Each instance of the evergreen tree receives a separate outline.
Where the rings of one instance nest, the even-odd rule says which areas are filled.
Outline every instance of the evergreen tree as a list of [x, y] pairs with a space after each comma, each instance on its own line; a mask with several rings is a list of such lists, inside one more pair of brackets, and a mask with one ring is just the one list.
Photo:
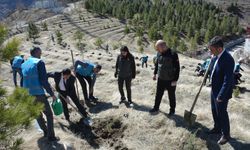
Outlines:
[[101, 48], [102, 43], [103, 45], [103, 40], [101, 38], [97, 38], [94, 44], [99, 48]]
[[57, 43], [61, 45], [63, 40], [63, 37], [61, 36], [63, 36], [61, 32], [58, 30], [56, 31]]
[[28, 32], [29, 38], [32, 38], [34, 42], [35, 42], [35, 41], [39, 36], [39, 30], [37, 26], [32, 22], [31, 21], [28, 25]]
[[178, 48], [179, 51], [184, 52], [188, 49], [184, 42], [184, 41], [181, 40], [179, 45]]

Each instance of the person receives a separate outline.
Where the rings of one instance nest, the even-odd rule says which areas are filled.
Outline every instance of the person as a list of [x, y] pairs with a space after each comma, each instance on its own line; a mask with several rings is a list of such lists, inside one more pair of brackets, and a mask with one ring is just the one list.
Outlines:
[[233, 72], [235, 63], [233, 58], [224, 47], [222, 39], [220, 36], [214, 36], [216, 37], [212, 38], [208, 44], [208, 46], [211, 52], [215, 57], [214, 58], [215, 62], [212, 70], [211, 77], [212, 86], [211, 91], [211, 104], [212, 114], [214, 122], [214, 127], [209, 132], [209, 134], [220, 134], [222, 135], [218, 142], [218, 144], [223, 144], [227, 143], [230, 138], [230, 127], [228, 114], [227, 109], [228, 103], [230, 98], [232, 98], [233, 84]]
[[12, 68], [13, 78], [14, 84], [17, 88], [17, 73], [19, 74], [20, 78], [20, 85], [22, 88], [23, 81], [23, 77], [21, 69], [21, 66], [24, 62], [24, 55], [18, 55], [20, 56], [15, 56], [14, 58], [10, 60], [10, 63]]
[[118, 88], [120, 93], [121, 99], [120, 104], [125, 102], [126, 98], [123, 89], [124, 82], [125, 82], [127, 93], [127, 99], [129, 103], [130, 107], [133, 107], [132, 97], [131, 88], [131, 83], [132, 79], [135, 79], [136, 73], [136, 69], [134, 56], [130, 53], [128, 47], [126, 46], [122, 46], [120, 50], [120, 55], [118, 55], [115, 68], [115, 73], [114, 75], [116, 79], [118, 76]]
[[74, 103], [78, 110], [82, 115], [85, 118], [87, 118], [87, 114], [84, 108], [80, 103], [76, 93], [76, 90], [74, 85], [76, 78], [71, 74], [71, 70], [67, 68], [68, 69], [64, 69], [60, 72], [51, 72], [47, 73], [48, 78], [53, 78], [55, 82], [55, 87], [59, 94], [59, 97], [63, 105], [63, 109], [65, 118], [66, 120], [70, 121], [70, 118], [67, 104], [68, 102], [67, 96], [69, 96]]
[[[77, 60], [75, 63], [75, 64], [74, 68], [76, 76], [79, 81], [81, 85], [84, 97], [86, 104], [89, 104], [90, 102], [90, 100], [95, 101], [99, 100], [93, 95], [94, 91], [94, 87], [96, 80], [96, 74], [97, 74], [101, 71], [102, 67], [103, 66], [96, 64], [98, 65], [92, 64], [94, 63], [85, 62]], [[86, 81], [88, 82], [89, 88], [89, 94], [88, 94], [86, 86], [87, 85]]]
[[52, 90], [48, 81], [45, 64], [41, 58], [41, 50], [39, 47], [35, 47], [30, 50], [31, 57], [27, 58], [29, 59], [23, 63], [21, 67], [23, 76], [23, 87], [27, 89], [31, 95], [35, 97], [35, 102], [39, 102], [44, 104], [44, 109], [43, 113], [46, 115], [47, 123], [47, 127], [42, 113], [40, 115], [37, 119], [37, 121], [44, 133], [44, 137], [47, 137], [49, 141], [57, 141], [60, 139], [59, 138], [55, 136], [53, 118], [53, 114], [49, 103], [45, 94], [45, 90], [52, 97], [54, 102], [57, 99]]
[[234, 79], [235, 85], [241, 83], [239, 82], [244, 82], [241, 80], [242, 74], [240, 72], [240, 71], [244, 71], [241, 67], [241, 66], [243, 59], [239, 59], [238, 61], [239, 62], [235, 64], [234, 71]]
[[146, 69], [148, 65], [147, 63], [148, 59], [148, 56], [144, 56], [140, 58], [140, 59], [142, 63], [142, 68], [144, 68], [144, 64], [146, 64]]
[[154, 73], [153, 80], [156, 80], [156, 75], [158, 75], [157, 89], [156, 94], [154, 107], [149, 111], [152, 113], [158, 112], [159, 110], [160, 105], [165, 89], [167, 89], [170, 103], [170, 109], [169, 114], [170, 116], [174, 114], [175, 114], [176, 101], [176, 97], [175, 94], [177, 82], [179, 78], [180, 68], [179, 59], [177, 53], [175, 52], [167, 46], [166, 42], [162, 40], [158, 40], [160, 41], [157, 41], [155, 46], [158, 53], [157, 59], [156, 61]]

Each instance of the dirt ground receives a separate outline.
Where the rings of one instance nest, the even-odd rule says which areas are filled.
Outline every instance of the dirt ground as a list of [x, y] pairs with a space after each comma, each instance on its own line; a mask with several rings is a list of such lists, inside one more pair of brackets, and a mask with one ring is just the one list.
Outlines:
[[[219, 137], [212, 135], [207, 135], [206, 131], [213, 127], [212, 115], [210, 105], [210, 87], [204, 87], [201, 94], [194, 111], [198, 116], [196, 124], [192, 127], [188, 127], [183, 120], [184, 110], [189, 110], [196, 93], [203, 78], [196, 76], [194, 72], [196, 65], [203, 61], [180, 55], [181, 71], [176, 93], [177, 101], [176, 115], [168, 118], [169, 104], [167, 95], [167, 91], [163, 98], [159, 114], [155, 115], [150, 115], [148, 111], [153, 107], [156, 89], [156, 82], [152, 80], [154, 66], [152, 61], [155, 54], [152, 43], [145, 41], [145, 50], [143, 54], [139, 54], [134, 34], [124, 35], [123, 31], [125, 24], [113, 18], [105, 18], [91, 14], [84, 10], [81, 10], [86, 21], [80, 20], [76, 12], [70, 11], [72, 15], [62, 14], [47, 19], [49, 31], [41, 32], [40, 36], [37, 40], [42, 50], [42, 59], [46, 62], [47, 71], [60, 71], [64, 68], [72, 66], [70, 50], [73, 50], [75, 59], [86, 60], [100, 64], [104, 67], [98, 76], [94, 94], [99, 98], [98, 102], [89, 107], [85, 106], [93, 119], [94, 123], [92, 127], [87, 127], [78, 121], [82, 118], [70, 107], [70, 115], [72, 122], [68, 124], [63, 115], [54, 117], [55, 123], [55, 133], [62, 139], [56, 144], [50, 144], [34, 126], [24, 131], [18, 136], [23, 138], [25, 141], [21, 148], [26, 150], [33, 149], [49, 150], [52, 149], [66, 149], [87, 150], [91, 149], [112, 150], [123, 150], [132, 149], [139, 150], [194, 149], [228, 150], [232, 149], [245, 150], [249, 149], [250, 145], [250, 70], [247, 66], [243, 65], [244, 70], [243, 75], [244, 83], [240, 84], [241, 90], [239, 97], [235, 97], [231, 99], [228, 108], [231, 126], [231, 135], [233, 139], [227, 144], [220, 146], [216, 144]], [[117, 79], [114, 78], [114, 69], [116, 58], [119, 53], [119, 49], [113, 49], [115, 44], [119, 47], [121, 44], [125, 44], [131, 49], [132, 53], [136, 58], [137, 70], [137, 76], [132, 82], [132, 96], [134, 103], [134, 107], [130, 108], [125, 104], [119, 104], [120, 96], [118, 90]], [[13, 90], [12, 76], [10, 67], [7, 63], [3, 63], [0, 74], [4, 87], [9, 91]], [[31, 41], [26, 41], [27, 33], [22, 33], [15, 36], [23, 41], [20, 53], [25, 55], [26, 59], [29, 55], [29, 50], [33, 45]], [[78, 30], [85, 33], [84, 40], [86, 46], [83, 51], [77, 50], [75, 41], [72, 34]], [[64, 47], [52, 42], [50, 36], [56, 30], [60, 30], [63, 34], [63, 38], [68, 46]], [[97, 37], [101, 37], [105, 41], [103, 45], [109, 44], [109, 51], [96, 47], [94, 43]], [[141, 68], [139, 58], [145, 54], [149, 56], [149, 68]], [[80, 98], [83, 99], [81, 88], [79, 86]], [[62, 29], [57, 25], [62, 24]], [[50, 80], [53, 86], [53, 81]]]

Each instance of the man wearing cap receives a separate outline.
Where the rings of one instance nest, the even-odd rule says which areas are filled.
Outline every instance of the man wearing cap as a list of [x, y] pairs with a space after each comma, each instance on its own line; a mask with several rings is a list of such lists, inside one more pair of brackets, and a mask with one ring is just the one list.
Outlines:
[[156, 80], [156, 75], [158, 75], [157, 88], [157, 89], [154, 106], [152, 110], [150, 110], [151, 113], [158, 112], [159, 110], [160, 105], [165, 89], [168, 91], [169, 100], [170, 108], [169, 115], [173, 115], [175, 112], [176, 102], [176, 98], [175, 94], [177, 82], [179, 77], [180, 68], [179, 59], [177, 53], [172, 50], [168, 47], [167, 46], [166, 42], [162, 40], [158, 40], [155, 46], [158, 53], [157, 56], [154, 73], [153, 80]]
[[48, 81], [45, 65], [45, 63], [40, 59], [42, 53], [40, 48], [39, 47], [35, 47], [30, 50], [31, 55], [28, 59], [28, 60], [23, 63], [21, 67], [23, 76], [23, 87], [27, 89], [28, 89], [29, 93], [36, 98], [36, 102], [39, 102], [44, 104], [44, 109], [43, 113], [46, 115], [47, 123], [47, 127], [42, 113], [40, 115], [37, 119], [37, 121], [44, 133], [44, 137], [47, 137], [49, 141], [57, 141], [60, 139], [57, 137], [55, 137], [54, 128], [53, 118], [53, 114], [49, 103], [45, 94], [45, 90], [52, 97], [54, 102], [57, 99], [52, 90]]
[[234, 65], [235, 65], [233, 57], [228, 53], [227, 49], [224, 49], [222, 38], [218, 36], [216, 36], [209, 42], [208, 47], [213, 55], [215, 56], [215, 62], [212, 70], [211, 77], [212, 82], [211, 97], [211, 105], [213, 118], [214, 122], [214, 126], [212, 130], [209, 131], [210, 134], [221, 134], [221, 138], [219, 139], [218, 144], [223, 144], [227, 143], [230, 138], [230, 127], [228, 114], [227, 109], [229, 99], [232, 98], [233, 86], [233, 77]]
[[23, 81], [23, 77], [21, 69], [21, 66], [24, 62], [24, 55], [18, 55], [20, 56], [15, 56], [14, 58], [10, 60], [10, 63], [12, 68], [13, 78], [14, 84], [17, 88], [17, 80], [16, 76], [17, 78], [17, 72], [20, 76], [20, 85], [22, 88]]
[[[75, 70], [75, 74], [81, 85], [84, 97], [86, 104], [89, 104], [90, 100], [97, 101], [95, 100], [99, 100], [97, 98], [93, 96], [94, 91], [94, 87], [96, 79], [96, 74], [98, 74], [102, 68], [102, 66], [101, 65], [97, 65], [87, 62], [77, 60], [75, 63], [74, 70]], [[88, 82], [89, 88], [89, 94], [88, 94], [86, 85], [87, 85], [86, 81]]]

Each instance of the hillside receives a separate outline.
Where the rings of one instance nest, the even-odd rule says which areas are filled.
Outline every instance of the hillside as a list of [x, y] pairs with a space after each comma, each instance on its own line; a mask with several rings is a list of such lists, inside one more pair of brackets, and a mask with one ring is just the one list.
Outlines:
[[[67, 123], [63, 116], [55, 116], [55, 125], [56, 135], [60, 137], [61, 141], [55, 145], [49, 144], [34, 126], [21, 132], [18, 136], [24, 138], [25, 141], [22, 147], [24, 150], [39, 149], [43, 150], [58, 149], [58, 150], [65, 149], [87, 150], [91, 149], [116, 150], [124, 150], [129, 149], [142, 150], [194, 149], [229, 150], [233, 149], [242, 150], [247, 150], [250, 146], [250, 80], [250, 70], [247, 66], [243, 65], [244, 70], [243, 75], [245, 82], [240, 85], [242, 94], [236, 98], [232, 98], [228, 108], [231, 124], [231, 135], [233, 138], [228, 144], [221, 146], [217, 145], [218, 136], [208, 135], [205, 132], [213, 126], [212, 116], [210, 106], [210, 87], [204, 87], [194, 111], [198, 116], [196, 125], [191, 128], [186, 126], [183, 120], [183, 114], [185, 109], [190, 109], [193, 100], [201, 82], [202, 78], [196, 76], [194, 72], [196, 65], [202, 61], [179, 54], [182, 71], [181, 72], [176, 94], [177, 98], [177, 102], [176, 115], [171, 117], [166, 116], [169, 108], [168, 103], [167, 93], [165, 93], [159, 114], [155, 115], [151, 115], [147, 112], [153, 107], [156, 88], [156, 82], [152, 80], [153, 68], [154, 68], [152, 60], [155, 54], [153, 44], [146, 38], [144, 42], [144, 52], [143, 54], [138, 51], [137, 40], [135, 33], [123, 34], [126, 24], [114, 18], [101, 16], [88, 12], [80, 6], [74, 9], [66, 8], [64, 14], [59, 14], [42, 20], [47, 22], [49, 31], [42, 31], [39, 38], [37, 40], [42, 50], [42, 59], [46, 62], [47, 71], [59, 71], [72, 65], [70, 50], [73, 50], [75, 59], [84, 60], [89, 60], [103, 65], [103, 69], [97, 79], [95, 90], [95, 95], [101, 100], [97, 103], [87, 109], [93, 119], [94, 123], [93, 128], [88, 128], [79, 123], [80, 116], [71, 108], [71, 114], [72, 124]], [[132, 97], [135, 104], [134, 108], [129, 108], [123, 104], [119, 105], [120, 96], [119, 95], [117, 81], [113, 76], [115, 62], [121, 45], [127, 45], [136, 58], [137, 70], [137, 77], [132, 83]], [[12, 91], [13, 87], [11, 69], [7, 62], [1, 65], [0, 77], [3, 81], [3, 85], [8, 91]], [[27, 33], [25, 32], [14, 36], [23, 41], [20, 49], [20, 53], [25, 55], [26, 59], [29, 55], [29, 50], [33, 44], [31, 41], [26, 41], [27, 37]], [[77, 50], [74, 34], [79, 31], [85, 33], [83, 42], [86, 46], [83, 51]], [[63, 42], [68, 44], [64, 47], [51, 40], [51, 34], [55, 35], [55, 30], [59, 30], [63, 36]], [[147, 53], [150, 60], [148, 68], [141, 68], [139, 58]], [[109, 51], [99, 48], [94, 44], [99, 36], [104, 42], [101, 47], [109, 46]], [[79, 19], [79, 9], [81, 12], [83, 19]], [[82, 91], [79, 98], [83, 99]], [[36, 23], [40, 28], [40, 22]], [[53, 86], [53, 81], [50, 80]]]

